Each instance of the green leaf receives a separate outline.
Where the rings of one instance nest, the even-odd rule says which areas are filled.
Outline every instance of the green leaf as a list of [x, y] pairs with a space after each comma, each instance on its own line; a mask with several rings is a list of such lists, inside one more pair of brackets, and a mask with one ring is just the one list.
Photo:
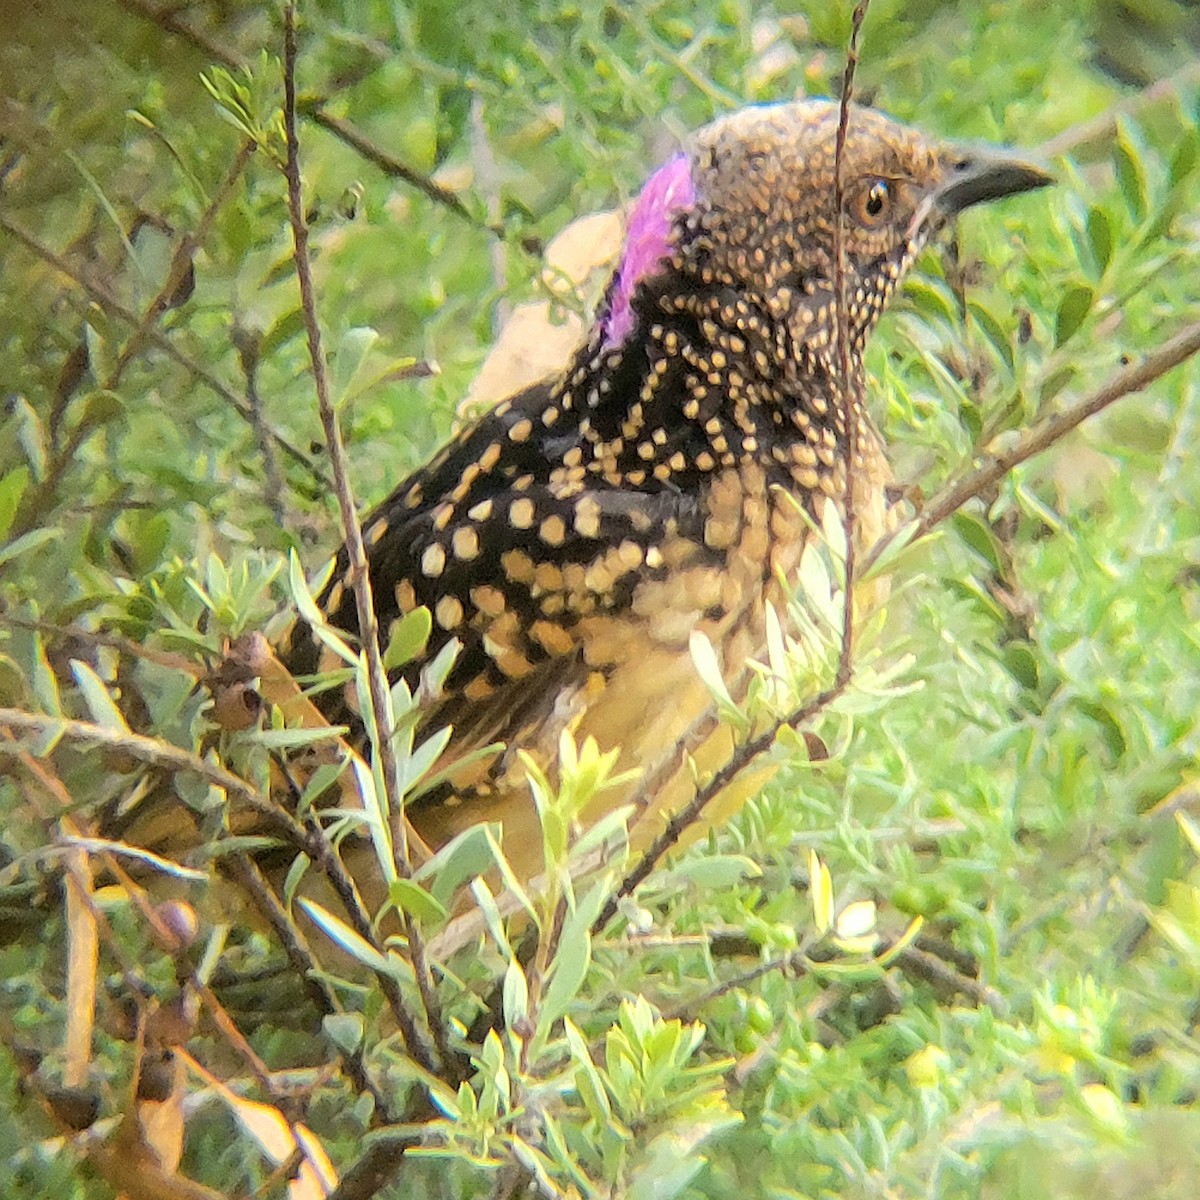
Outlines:
[[6, 538], [16, 515], [17, 509], [30, 481], [30, 468], [24, 464], [8, 472], [0, 481], [0, 541]]
[[0, 566], [16, 558], [63, 536], [63, 530], [56, 528], [43, 528], [32, 530], [0, 548]]
[[1065, 289], [1058, 307], [1056, 320], [1055, 343], [1056, 347], [1063, 345], [1080, 327], [1090, 311], [1095, 298], [1095, 292], [1089, 285], [1075, 284]]
[[1006, 330], [998, 319], [991, 311], [975, 300], [969, 300], [967, 311], [999, 354], [1010, 372], [1014, 370], [1013, 338], [1011, 333]]
[[32, 690], [42, 712], [55, 716], [62, 716], [62, 709], [57, 680], [46, 655], [44, 642], [40, 633], [34, 632], [30, 639], [30, 659], [26, 664]]
[[[292, 728], [253, 730], [243, 736], [248, 740], [272, 750], [289, 750], [306, 747], [323, 742], [334, 740], [348, 732], [348, 726], [329, 726], [316, 728]], [[340, 772], [340, 768], [334, 767], [335, 771]]]
[[311, 863], [309, 857], [303, 853], [298, 853], [290, 865], [284, 880], [282, 891], [283, 906], [290, 911], [298, 888]]
[[923, 275], [912, 275], [904, 283], [904, 293], [912, 302], [917, 310], [924, 316], [942, 319], [953, 325], [958, 325], [959, 315], [957, 302], [952, 291], [943, 281], [930, 278]]
[[428, 881], [427, 888], [439, 904], [448, 909], [452, 905], [454, 894], [463, 884], [487, 871], [493, 865], [492, 844], [488, 839], [486, 826], [473, 826], [457, 836], [439, 850], [429, 862], [422, 865], [414, 877], [419, 883]]
[[739, 710], [728, 690], [722, 674], [715, 650], [711, 642], [703, 632], [696, 630], [691, 633], [689, 644], [692, 659], [700, 678], [722, 712], [738, 714]]
[[1127, 118], [1119, 117], [1117, 123], [1117, 138], [1113, 150], [1113, 158], [1117, 181], [1126, 204], [1135, 221], [1142, 222], [1148, 210], [1148, 192], [1139, 134], [1136, 128]]
[[452, 736], [452, 729], [448, 726], [435, 731], [400, 762], [400, 785], [402, 797], [408, 793], [414, 784], [421, 780], [441, 757]]
[[259, 348], [259, 357], [265, 359], [286, 343], [304, 331], [305, 325], [304, 311], [300, 308], [295, 308], [280, 316], [263, 336]]
[[814, 850], [809, 852], [810, 894], [814, 917], [814, 922], [818, 935], [823, 936], [832, 926], [834, 913], [833, 908], [833, 893], [831, 875]]
[[723, 893], [745, 880], [760, 877], [763, 871], [754, 861], [745, 855], [731, 854], [717, 854], [691, 857], [656, 877], [674, 884], [689, 884], [697, 886], [712, 894]]
[[575, 1067], [575, 1085], [593, 1121], [601, 1129], [611, 1127], [615, 1122], [604, 1081], [592, 1058], [586, 1041], [577, 1026], [568, 1018], [564, 1018], [564, 1030]]
[[986, 521], [975, 512], [960, 510], [953, 518], [955, 529], [966, 544], [983, 558], [996, 572], [1002, 569], [1002, 553], [999, 541]]
[[12, 402], [12, 408], [17, 426], [17, 436], [26, 458], [32, 470], [34, 479], [39, 482], [45, 477], [47, 462], [47, 437], [44, 425], [36, 411], [24, 397], [18, 396]]
[[529, 1009], [529, 990], [525, 974], [517, 957], [513, 956], [508, 962], [503, 981], [503, 1013], [507, 1028], [512, 1029], [527, 1020]]
[[1003, 654], [1004, 665], [1013, 678], [1025, 688], [1032, 691], [1038, 688], [1040, 675], [1038, 659], [1029, 644], [1023, 641], [1012, 641], [1005, 646]]
[[506, 962], [515, 956], [504, 928], [504, 922], [495, 898], [485, 879], [480, 875], [471, 881], [470, 890], [477, 906], [484, 919], [485, 924], [497, 947], [503, 955]]
[[350, 762], [349, 756], [343, 754], [337, 763], [324, 762], [318, 765], [305, 784], [296, 808], [296, 816], [301, 819], [308, 810], [327, 790], [331, 788], [344, 773]]
[[335, 405], [341, 405], [347, 398], [369, 355], [379, 338], [378, 332], [370, 327], [354, 327], [345, 332], [333, 357], [333, 369], [332, 392]]
[[432, 630], [432, 618], [428, 607], [419, 606], [392, 623], [383, 657], [383, 665], [388, 672], [394, 671], [421, 655], [424, 651]]
[[1097, 276], [1103, 276], [1111, 260], [1114, 242], [1111, 222], [1106, 212], [1101, 207], [1094, 205], [1089, 208], [1087, 223], [1088, 242], [1097, 268]]
[[389, 898], [398, 909], [410, 915], [425, 927], [432, 929], [442, 925], [449, 919], [449, 909], [414, 880], [398, 877], [390, 882], [388, 892]]
[[100, 390], [90, 394], [84, 401], [80, 421], [82, 427], [100, 427], [109, 423], [125, 412], [125, 406], [121, 396], [111, 390]]
[[[325, 623], [325, 617], [316, 604], [304, 574], [300, 560], [294, 549], [289, 551], [288, 563], [289, 567], [289, 587], [293, 601], [305, 621], [314, 628]], [[322, 578], [316, 582], [316, 590], [322, 590], [334, 570], [335, 562], [331, 560], [325, 569]]]
[[377, 862], [389, 886], [397, 877], [391, 830], [386, 809], [387, 797], [377, 788], [372, 770], [356, 753], [351, 760], [359, 795], [362, 801], [364, 815], [370, 834]]
[[552, 967], [552, 972], [539, 1012], [539, 1036], [548, 1036], [557, 1020], [563, 1016], [579, 994], [591, 963], [591, 927], [612, 890], [612, 876], [606, 873], [595, 883], [586, 896], [567, 916]]
[[302, 897], [297, 904], [321, 931], [350, 956], [378, 973], [394, 975], [392, 964], [386, 956], [372, 946], [341, 919], [316, 902]]
[[361, 1013], [347, 1012], [326, 1014], [322, 1019], [322, 1027], [325, 1033], [343, 1053], [352, 1054], [358, 1050], [362, 1042], [364, 1031], [364, 1019]]
[[88, 665], [79, 660], [71, 659], [70, 667], [93, 719], [98, 725], [118, 733], [130, 733], [129, 728], [103, 682]]

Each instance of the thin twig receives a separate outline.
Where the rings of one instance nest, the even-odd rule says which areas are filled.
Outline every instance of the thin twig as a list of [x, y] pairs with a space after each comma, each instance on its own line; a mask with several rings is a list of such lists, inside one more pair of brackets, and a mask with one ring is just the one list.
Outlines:
[[845, 439], [844, 487], [842, 520], [845, 545], [841, 642], [836, 677], [838, 685], [845, 687], [851, 679], [854, 632], [854, 585], [856, 574], [856, 514], [854, 490], [860, 406], [860, 373], [852, 362], [846, 285], [843, 163], [855, 74], [858, 61], [858, 39], [870, 0], [860, 0], [854, 9], [847, 53], [834, 154], [833, 221], [835, 330], [842, 419]]
[[[194, 990], [217, 1028], [229, 1044], [245, 1062], [265, 1094], [277, 1101], [279, 1094], [268, 1067], [253, 1049], [219, 1000], [196, 971], [189, 968], [184, 977], [186, 984]], [[103, 859], [106, 869], [111, 871], [124, 892], [128, 895], [162, 946], [170, 946], [174, 936], [143, 891], [112, 856], [104, 855]]]
[[1134, 96], [1119, 102], [1095, 117], [1066, 129], [1041, 144], [1035, 151], [1037, 157], [1047, 159], [1067, 154], [1092, 143], [1108, 141], [1115, 135], [1121, 118], [1136, 116], [1145, 110], [1170, 99], [1181, 99], [1182, 89], [1200, 84], [1200, 61], [1192, 61], [1170, 76], [1156, 81]]
[[108, 647], [128, 656], [154, 663], [168, 669], [186, 674], [196, 679], [204, 678], [206, 670], [184, 655], [167, 651], [156, 650], [132, 639], [107, 631], [92, 630], [77, 624], [62, 625], [42, 620], [32, 619], [0, 610], [0, 625], [35, 632], [46, 638], [68, 641], [77, 641], [90, 645]]
[[[254, 903], [256, 911], [264, 917], [274, 930], [290, 961], [300, 976], [306, 991], [319, 1013], [329, 1015], [342, 1012], [343, 1008], [302, 932], [282, 905], [254, 862], [245, 855], [232, 856], [226, 867]], [[335, 1046], [345, 1073], [356, 1090], [370, 1095], [374, 1103], [373, 1124], [394, 1124], [396, 1120], [385, 1097], [370, 1078], [361, 1049], [345, 1050]]]
[[164, 741], [71, 718], [31, 713], [3, 706], [0, 710], [0, 726], [31, 733], [60, 735], [71, 741], [103, 747], [125, 753], [138, 760], [174, 772], [193, 772], [225, 791], [233, 798], [246, 802], [257, 810], [275, 815], [278, 811], [250, 783], [215, 763]]
[[474, 214], [457, 195], [380, 146], [350, 122], [327, 112], [318, 99], [304, 102], [302, 111], [304, 115], [336, 137], [382, 171], [387, 176], [404, 181], [438, 205], [442, 206], [474, 227], [502, 238], [508, 234], [502, 223], [484, 221]]
[[287, 515], [283, 500], [286, 490], [275, 446], [270, 437], [258, 384], [258, 370], [260, 359], [260, 340], [257, 333], [245, 327], [235, 317], [232, 338], [244, 376], [246, 395], [251, 414], [251, 424], [263, 463], [264, 501], [281, 528], [287, 528]]
[[730, 992], [742, 989], [768, 975], [781, 972], [797, 978], [809, 971], [808, 947], [803, 947], [780, 957], [766, 961], [714, 985], [705, 991], [681, 1002], [663, 1013], [664, 1019], [679, 1019], [688, 1022], [698, 1019], [708, 1005]]
[[851, 680], [853, 629], [853, 583], [855, 576], [854, 534], [856, 521], [853, 497], [853, 464], [857, 449], [856, 435], [859, 405], [852, 367], [846, 314], [842, 208], [841, 160], [848, 127], [850, 97], [858, 54], [858, 36], [870, 0], [860, 0], [854, 11], [835, 149], [834, 188], [835, 221], [834, 226], [835, 302], [837, 306], [837, 346], [842, 389], [842, 415], [847, 443], [843, 518], [846, 546], [842, 640], [836, 679], [829, 688], [736, 749], [733, 755], [685, 807], [671, 817], [660, 835], [622, 881], [593, 924], [591, 933], [598, 934], [618, 912], [620, 899], [629, 895], [646, 879], [663, 856], [676, 844], [686, 829], [698, 820], [704, 809], [753, 760], [771, 748], [782, 729], [805, 724], [841, 695]]
[[1008, 449], [985, 458], [978, 467], [948, 485], [930, 499], [916, 519], [880, 539], [867, 556], [863, 569], [868, 570], [896, 538], [902, 535], [911, 541], [924, 536], [968, 502], [996, 483], [1021, 463], [1051, 447], [1089, 418], [1126, 396], [1143, 390], [1163, 375], [1200, 352], [1200, 321], [1186, 327], [1139, 360], [1120, 369], [1096, 391], [1058, 413], [1040, 421], [1017, 438]]
[[[382, 659], [367, 557], [349, 477], [349, 466], [330, 389], [308, 253], [308, 230], [304, 214], [296, 121], [295, 65], [297, 55], [295, 5], [285, 5], [284, 110], [287, 198], [294, 245], [294, 259], [305, 323], [311, 367], [338, 500], [368, 680], [371, 711], [377, 739], [376, 744], [389, 811], [401, 815], [393, 830], [393, 848], [396, 871], [404, 878], [412, 874], [402, 802], [403, 795], [394, 744], [387, 674]], [[444, 1058], [445, 1031], [424, 952], [423, 940], [410, 914], [402, 913], [409, 954], [429, 1029]], [[409, 1048], [425, 1068], [435, 1070], [435, 1062], [427, 1048], [418, 1043]]]
[[1007, 1007], [999, 992], [994, 988], [982, 983], [961, 971], [937, 955], [916, 946], [908, 946], [895, 956], [895, 965], [904, 972], [917, 978], [949, 997], [960, 995], [966, 996], [978, 1007], [988, 1007], [998, 1015], [1004, 1015]]
[[772, 723], [763, 733], [741, 744], [729, 759], [696, 794], [686, 806], [671, 817], [663, 831], [631, 870], [627, 873], [590, 928], [593, 935], [598, 935], [618, 911], [620, 900], [629, 895], [647, 878], [664, 855], [675, 846], [684, 832], [697, 821], [709, 803], [727, 787], [752, 761], [772, 747], [779, 733], [786, 727], [796, 728], [809, 721], [840, 696], [845, 689], [844, 683], [837, 682], [784, 718]]
[[[1140, 391], [1162, 375], [1200, 351], [1200, 322], [1189, 326], [1140, 361], [1121, 370], [1099, 390], [1063, 412], [1036, 425], [1006, 452], [994, 456], [975, 470], [934, 497], [916, 521], [879, 540], [868, 554], [861, 570], [868, 570], [900, 532], [921, 537], [1023, 461], [1050, 447], [1078, 425], [1126, 395]], [[629, 894], [646, 879], [662, 856], [676, 843], [684, 830], [698, 818], [704, 807], [752, 761], [770, 748], [784, 726], [799, 727], [834, 701], [846, 688], [841, 681], [740, 747], [728, 762], [668, 824], [663, 833], [628, 874], [591, 928], [595, 935], [617, 914], [620, 899]]]
[[343, 1172], [339, 1185], [328, 1195], [327, 1200], [369, 1200], [392, 1183], [409, 1150], [421, 1144], [421, 1134], [415, 1131], [397, 1135], [385, 1135], [374, 1138], [351, 1168]]
[[[268, 1068], [245, 1039], [216, 997], [195, 971], [189, 968], [181, 981], [187, 983], [203, 1001], [218, 1029], [245, 1063], [267, 1094], [274, 1095], [275, 1090]], [[176, 943], [175, 936], [137, 883], [131, 878], [111, 851], [102, 848], [95, 854], [105, 870], [115, 879], [154, 934], [159, 945], [166, 948]], [[14, 748], [21, 765], [59, 808], [59, 819], [67, 836], [74, 839], [74, 844], [86, 849], [85, 840], [78, 837], [78, 827], [69, 813], [74, 804], [72, 797], [56, 773], [26, 751]], [[74, 874], [77, 888], [108, 950], [120, 965], [131, 994], [136, 999], [140, 996], [136, 964], [127, 955], [102, 910], [97, 907], [89, 889], [83, 887], [79, 864], [68, 858], [66, 865], [68, 873]]]
[[123, 348], [115, 365], [103, 385], [108, 391], [116, 389], [128, 365], [140, 351], [150, 330], [167, 310], [193, 265], [195, 252], [203, 243], [217, 215], [231, 197], [235, 188], [256, 148], [253, 140], [245, 140], [240, 147], [225, 175], [206, 207], [194, 230], [182, 236], [177, 244], [163, 286], [146, 308], [141, 321]]
[[[83, 289], [93, 301], [107, 312], [136, 328], [141, 324], [140, 316], [120, 302], [107, 288], [85, 277], [68, 262], [33, 235], [0, 213], [0, 228], [22, 243], [26, 248]], [[171, 358], [190, 375], [205, 385], [250, 422], [252, 413], [246, 400], [235, 393], [199, 363], [177, 347], [173, 341], [158, 328], [150, 328], [146, 334], [147, 339]], [[282, 450], [310, 473], [315, 484], [322, 489], [328, 488], [329, 482], [324, 473], [310, 457], [272, 427], [270, 436]]]
[[247, 68], [246, 60], [193, 25], [169, 7], [161, 8], [144, 0], [117, 0], [126, 10], [147, 20], [187, 42], [211, 59], [218, 61], [233, 70], [243, 70]]

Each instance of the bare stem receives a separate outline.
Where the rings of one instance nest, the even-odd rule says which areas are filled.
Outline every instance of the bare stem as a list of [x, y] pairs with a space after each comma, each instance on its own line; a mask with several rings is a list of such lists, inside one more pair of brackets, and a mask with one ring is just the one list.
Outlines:
[[979, 466], [949, 484], [929, 500], [916, 520], [879, 540], [868, 554], [864, 569], [869, 569], [898, 535], [905, 534], [914, 540], [925, 535], [963, 506], [1000, 480], [1017, 466], [1054, 445], [1085, 421], [1125, 396], [1142, 391], [1161, 376], [1200, 352], [1200, 321], [1187, 326], [1138, 361], [1121, 368], [1094, 392], [1059, 412], [1038, 422], [1015, 440], [1007, 450], [985, 457]]
[[835, 148], [834, 193], [834, 248], [836, 320], [842, 415], [846, 439], [845, 485], [843, 520], [846, 544], [843, 625], [838, 667], [834, 683], [805, 704], [737, 748], [729, 760], [669, 822], [644, 855], [627, 874], [592, 926], [595, 935], [616, 915], [620, 899], [632, 893], [712, 801], [752, 761], [771, 748], [782, 729], [805, 724], [842, 694], [850, 682], [852, 671], [853, 625], [853, 584], [855, 576], [854, 538], [856, 519], [853, 495], [853, 469], [857, 448], [857, 432], [860, 403], [857, 393], [858, 381], [852, 368], [845, 290], [841, 162], [848, 128], [849, 108], [858, 56], [858, 37], [870, 0], [860, 0], [854, 10]]
[[[89, 279], [33, 235], [0, 213], [0, 228], [20, 242], [31, 252], [82, 288], [93, 301], [108, 313], [137, 329], [141, 324], [140, 316], [120, 302], [108, 289]], [[199, 363], [177, 347], [171, 339], [159, 329], [152, 327], [145, 332], [146, 339], [173, 360], [191, 376], [205, 385], [249, 421], [254, 420], [249, 404]], [[320, 488], [327, 488], [328, 482], [321, 470], [305, 452], [294, 445], [276, 430], [270, 429], [270, 435], [279, 447], [305, 469]]]
[[187, 42], [211, 59], [219, 62], [233, 70], [244, 69], [247, 63], [241, 56], [230, 50], [193, 25], [177, 12], [178, 6], [172, 5], [160, 7], [145, 0], [118, 0], [122, 7]]
[[843, 523], [845, 547], [842, 633], [836, 679], [839, 687], [845, 687], [851, 678], [854, 629], [854, 588], [856, 561], [855, 537], [857, 521], [854, 492], [856, 458], [858, 454], [858, 430], [861, 401], [858, 394], [859, 378], [851, 359], [851, 344], [846, 289], [843, 163], [855, 74], [858, 62], [858, 40], [870, 0], [860, 0], [853, 11], [835, 144], [833, 201], [834, 277], [834, 297], [836, 316], [836, 344], [841, 395], [841, 411], [845, 441]]
[[230, 797], [247, 803], [257, 811], [272, 818], [279, 816], [278, 810], [248, 782], [215, 763], [166, 742], [126, 731], [120, 731], [83, 721], [3, 707], [0, 711], [0, 727], [36, 734], [54, 733], [74, 742], [104, 747], [127, 754], [137, 760], [175, 772], [194, 772], [226, 792]]
[[389, 177], [399, 179], [473, 226], [499, 237], [506, 236], [505, 227], [499, 222], [482, 222], [458, 196], [376, 143], [349, 121], [331, 114], [323, 107], [320, 101], [310, 101], [304, 105], [304, 114], [316, 124], [328, 131]]
[[1183, 89], [1200, 84], [1200, 61], [1194, 60], [1170, 76], [1154, 82], [1138, 93], [1119, 102], [1095, 117], [1069, 127], [1040, 145], [1035, 152], [1040, 158], [1048, 159], [1071, 153], [1088, 146], [1109, 141], [1114, 137], [1121, 117], [1133, 117], [1170, 99], [1180, 100]]
[[255, 149], [254, 141], [246, 140], [242, 144], [193, 231], [181, 237], [175, 249], [166, 277], [160, 290], [147, 307], [139, 324], [121, 352], [116, 364], [103, 385], [106, 389], [115, 390], [127, 367], [143, 346], [150, 328], [154, 326], [168, 308], [192, 266], [195, 251], [205, 240], [217, 215], [230, 198]]
[[[295, 4], [285, 5], [284, 118], [286, 142], [285, 174], [295, 262], [318, 406], [328, 448], [347, 551], [350, 581], [355, 598], [361, 643], [365, 657], [372, 716], [377, 738], [374, 750], [379, 757], [389, 811], [400, 815], [394, 825], [393, 844], [396, 870], [403, 878], [412, 875], [402, 803], [403, 797], [394, 744], [388, 680], [382, 659], [367, 557], [349, 477], [349, 465], [330, 391], [308, 251], [308, 230], [304, 214], [296, 121], [295, 67], [297, 54]], [[419, 929], [407, 913], [402, 915], [409, 953], [428, 1025], [443, 1057], [446, 1049], [445, 1033]], [[434, 1061], [424, 1046], [409, 1047], [427, 1069], [434, 1070]]]
[[592, 933], [597, 935], [617, 913], [620, 899], [631, 894], [650, 874], [665, 854], [676, 845], [683, 833], [699, 819], [707, 805], [729, 785], [752, 761], [771, 748], [781, 730], [787, 727], [796, 728], [811, 720], [842, 694], [846, 685], [836, 681], [831, 687], [826, 689], [784, 718], [775, 722], [761, 734], [741, 744], [730, 758], [696, 794], [686, 806], [671, 817], [664, 829], [643, 856], [626, 875], [593, 924]]
[[[245, 856], [233, 856], [228, 868], [239, 884], [255, 902], [256, 910], [264, 916], [275, 932], [289, 959], [301, 977], [305, 989], [320, 1013], [328, 1015], [343, 1011], [340, 1003], [302, 933], [251, 859]], [[395, 1121], [385, 1097], [370, 1078], [361, 1050], [343, 1051], [335, 1046], [348, 1079], [357, 1091], [369, 1094], [374, 1102], [373, 1124], [391, 1124]]]

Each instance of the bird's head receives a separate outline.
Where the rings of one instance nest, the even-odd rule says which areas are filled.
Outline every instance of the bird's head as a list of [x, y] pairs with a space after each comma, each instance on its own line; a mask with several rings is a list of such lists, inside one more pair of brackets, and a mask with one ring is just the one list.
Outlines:
[[[630, 214], [622, 257], [599, 320], [598, 335], [604, 347], [619, 347], [640, 321], [661, 322], [668, 308], [684, 305], [688, 316], [729, 331], [731, 322], [755, 341], [788, 342], [787, 352], [826, 357], [834, 340], [835, 150], [840, 113], [837, 101], [810, 100], [748, 108], [718, 120], [696, 133], [688, 147], [649, 178]], [[870, 110], [851, 106], [841, 166], [845, 280], [851, 347], [856, 356], [911, 262], [930, 235], [968, 206], [1043, 186], [1051, 180], [1045, 170], [1002, 151], [941, 143]]]

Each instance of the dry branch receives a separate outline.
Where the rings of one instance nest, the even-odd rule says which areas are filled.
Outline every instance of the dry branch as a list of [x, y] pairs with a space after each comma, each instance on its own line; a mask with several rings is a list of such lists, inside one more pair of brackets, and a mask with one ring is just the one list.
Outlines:
[[[349, 477], [349, 464], [330, 390], [308, 251], [308, 231], [304, 213], [296, 120], [295, 66], [297, 54], [295, 5], [285, 6], [284, 109], [287, 197], [294, 244], [294, 259], [304, 318], [312, 373], [333, 474], [349, 564], [350, 583], [355, 597], [361, 644], [365, 658], [373, 722], [376, 733], [375, 753], [379, 756], [389, 813], [399, 815], [392, 832], [395, 869], [402, 878], [412, 875], [405, 823], [403, 819], [403, 795], [394, 745], [388, 679], [383, 663], [366, 552]], [[446, 1061], [451, 1057], [419, 930], [409, 914], [402, 915], [410, 958], [428, 1026], [439, 1055]], [[435, 1054], [413, 1027], [408, 1049], [426, 1070], [437, 1071]]]

